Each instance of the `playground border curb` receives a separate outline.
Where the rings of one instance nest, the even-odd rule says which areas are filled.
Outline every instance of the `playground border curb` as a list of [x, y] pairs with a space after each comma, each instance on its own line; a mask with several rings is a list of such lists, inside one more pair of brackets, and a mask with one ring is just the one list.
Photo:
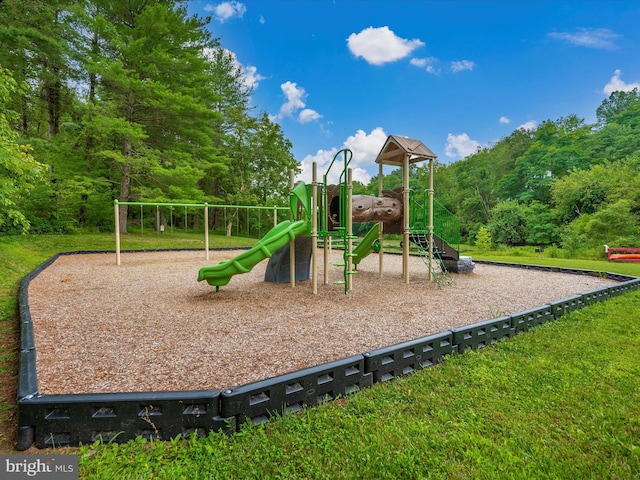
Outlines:
[[[479, 349], [559, 318], [566, 313], [640, 289], [640, 277], [589, 270], [475, 260], [475, 263], [580, 275], [601, 276], [620, 282], [615, 285], [585, 292], [529, 309], [359, 354], [252, 383], [222, 390], [206, 390], [70, 394], [40, 394], [37, 389], [36, 352], [28, 300], [29, 282], [61, 256], [98, 253], [116, 253], [107, 250], [62, 252], [50, 257], [22, 279], [19, 292], [20, 352], [17, 396], [18, 412], [17, 450], [22, 451], [34, 445], [38, 448], [91, 444], [96, 441], [123, 443], [139, 436], [148, 439], [167, 440], [179, 436], [206, 436], [211, 431], [236, 432], [246, 423], [260, 424], [275, 416], [279, 416], [354, 393], [364, 388], [435, 365], [445, 360], [447, 355], [473, 349]], [[129, 250], [128, 252], [163, 251], [159, 250]], [[238, 250], [232, 247], [211, 250]]]

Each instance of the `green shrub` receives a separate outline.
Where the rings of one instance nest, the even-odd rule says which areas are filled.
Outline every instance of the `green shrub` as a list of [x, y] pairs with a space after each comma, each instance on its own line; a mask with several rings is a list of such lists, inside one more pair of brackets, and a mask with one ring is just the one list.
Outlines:
[[555, 245], [551, 245], [553, 246], [546, 247], [544, 252], [544, 256], [550, 258], [567, 258], [566, 253], [566, 252]]
[[482, 252], [487, 251], [492, 247], [492, 242], [491, 235], [488, 228], [483, 226], [478, 231], [476, 235], [475, 242], [475, 246]]

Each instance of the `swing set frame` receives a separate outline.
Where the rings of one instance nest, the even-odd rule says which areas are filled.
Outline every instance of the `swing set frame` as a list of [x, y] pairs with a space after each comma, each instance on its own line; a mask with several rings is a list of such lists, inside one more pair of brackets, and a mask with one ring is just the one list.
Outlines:
[[[273, 212], [273, 223], [275, 227], [278, 223], [277, 219], [278, 211], [289, 211], [289, 207], [271, 206], [224, 205], [222, 204], [196, 203], [146, 202], [125, 202], [114, 200], [115, 237], [116, 241], [116, 264], [121, 266], [121, 236], [119, 218], [120, 205], [136, 206], [140, 206], [141, 212], [141, 229], [144, 233], [143, 207], [151, 207], [155, 206], [157, 210], [161, 207], [170, 207], [172, 212], [174, 207], [185, 207], [185, 230], [186, 228], [186, 208], [204, 208], [204, 214], [205, 259], [209, 261], [209, 208], [219, 208], [224, 210], [226, 219], [226, 209], [236, 209], [236, 211], [243, 209], [250, 210], [269, 210]], [[173, 217], [171, 214], [171, 228], [173, 232]]]

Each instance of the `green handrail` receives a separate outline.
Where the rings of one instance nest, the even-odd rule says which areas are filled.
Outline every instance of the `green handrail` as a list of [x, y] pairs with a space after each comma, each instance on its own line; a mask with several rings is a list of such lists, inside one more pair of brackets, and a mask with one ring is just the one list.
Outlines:
[[460, 254], [460, 219], [452, 213], [441, 204], [434, 199], [433, 206], [434, 228], [434, 234], [441, 238], [445, 242], [455, 249]]
[[[434, 199], [433, 204], [433, 212], [434, 234], [457, 251], [459, 255], [460, 249], [460, 219]], [[413, 194], [410, 197], [410, 229], [426, 231], [429, 223], [428, 213], [428, 207], [417, 202]], [[425, 191], [425, 198], [428, 198], [428, 191]]]

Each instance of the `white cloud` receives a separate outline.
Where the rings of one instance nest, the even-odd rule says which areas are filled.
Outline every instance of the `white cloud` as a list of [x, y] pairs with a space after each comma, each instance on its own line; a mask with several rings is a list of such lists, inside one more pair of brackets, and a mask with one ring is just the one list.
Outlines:
[[537, 121], [533, 120], [529, 120], [531, 121], [526, 122], [518, 127], [517, 128], [516, 130], [522, 130], [526, 131], [531, 130], [535, 130], [537, 126]]
[[426, 69], [425, 70], [429, 73], [436, 75], [440, 74], [440, 69], [438, 69], [433, 65], [439, 60], [435, 57], [428, 57], [426, 58], [413, 58], [410, 60], [410, 64], [417, 67]]
[[480, 143], [472, 139], [465, 133], [454, 135], [449, 133], [447, 137], [447, 144], [445, 148], [445, 154], [451, 158], [464, 158], [477, 152], [481, 145]]
[[[317, 172], [318, 180], [322, 181], [324, 175], [332, 160], [338, 151], [335, 147], [329, 150], [319, 150], [313, 155], [306, 155], [300, 163], [300, 173], [296, 176], [296, 180], [308, 183], [312, 182], [313, 163], [317, 163]], [[335, 178], [340, 174], [333, 171], [338, 169], [331, 169], [330, 176], [326, 179], [329, 184], [334, 184], [338, 183]]]
[[408, 40], [397, 36], [386, 26], [378, 28], [369, 27], [356, 34], [352, 33], [347, 40], [348, 47], [352, 54], [357, 57], [361, 57], [369, 63], [373, 65], [381, 65], [399, 60], [407, 56], [414, 50], [426, 44], [418, 39]]
[[564, 41], [573, 45], [591, 48], [606, 49], [613, 49], [617, 48], [615, 41], [622, 36], [609, 29], [603, 28], [579, 28], [575, 33], [563, 32], [552, 32], [547, 35], [552, 38]]
[[[368, 134], [360, 129], [353, 135], [348, 137], [340, 148], [333, 147], [329, 150], [318, 150], [315, 155], [308, 155], [301, 161], [301, 172], [296, 179], [311, 183], [312, 177], [312, 163], [317, 162], [318, 179], [321, 180], [337, 152], [343, 148], [349, 148], [353, 155], [349, 166], [352, 170], [352, 180], [368, 184], [371, 179], [371, 175], [365, 169], [374, 165], [376, 158], [388, 136], [381, 127], [377, 127]], [[337, 184], [342, 170], [342, 164], [334, 164], [326, 180], [330, 184]], [[340, 157], [335, 162], [342, 162], [344, 158]]]
[[310, 109], [304, 109], [299, 113], [298, 118], [301, 124], [302, 123], [306, 123], [317, 120], [323, 116], [314, 110]]
[[294, 82], [288, 81], [280, 85], [286, 99], [282, 105], [278, 114], [270, 116], [271, 121], [277, 121], [286, 117], [293, 117], [297, 114], [297, 121], [303, 124], [311, 122], [322, 118], [322, 115], [313, 109], [306, 108], [307, 93], [303, 87], [299, 86]]
[[243, 83], [248, 89], [255, 90], [258, 86], [260, 81], [267, 78], [257, 73], [257, 67], [249, 65], [247, 66], [242, 66]]
[[463, 60], [459, 61], [452, 61], [451, 64], [451, 71], [455, 73], [466, 70], [472, 71], [476, 64], [472, 61], [466, 60]]
[[620, 78], [621, 74], [621, 70], [617, 69], [614, 73], [614, 75], [605, 86], [603, 89], [603, 93], [604, 93], [608, 96], [615, 91], [619, 91], [628, 92], [634, 89], [640, 90], [640, 82], [626, 83]]
[[348, 137], [344, 142], [344, 146], [353, 152], [353, 157], [352, 162], [358, 166], [369, 166], [373, 165], [376, 158], [388, 136], [384, 131], [382, 127], [378, 127], [372, 130], [370, 134], [366, 134], [363, 130], [359, 129], [356, 134]]
[[206, 5], [204, 10], [213, 12], [214, 16], [221, 24], [234, 17], [242, 18], [247, 9], [245, 5], [238, 1], [233, 0], [214, 5]]
[[510, 123], [510, 119], [509, 118], [505, 116], [501, 116], [499, 119], [499, 123], [504, 124], [508, 124]]
[[280, 109], [280, 118], [287, 116], [291, 116], [295, 111], [302, 109], [306, 106], [306, 100], [307, 94], [304, 88], [300, 87], [294, 82], [288, 81], [281, 85], [281, 88], [286, 98], [285, 102]]

